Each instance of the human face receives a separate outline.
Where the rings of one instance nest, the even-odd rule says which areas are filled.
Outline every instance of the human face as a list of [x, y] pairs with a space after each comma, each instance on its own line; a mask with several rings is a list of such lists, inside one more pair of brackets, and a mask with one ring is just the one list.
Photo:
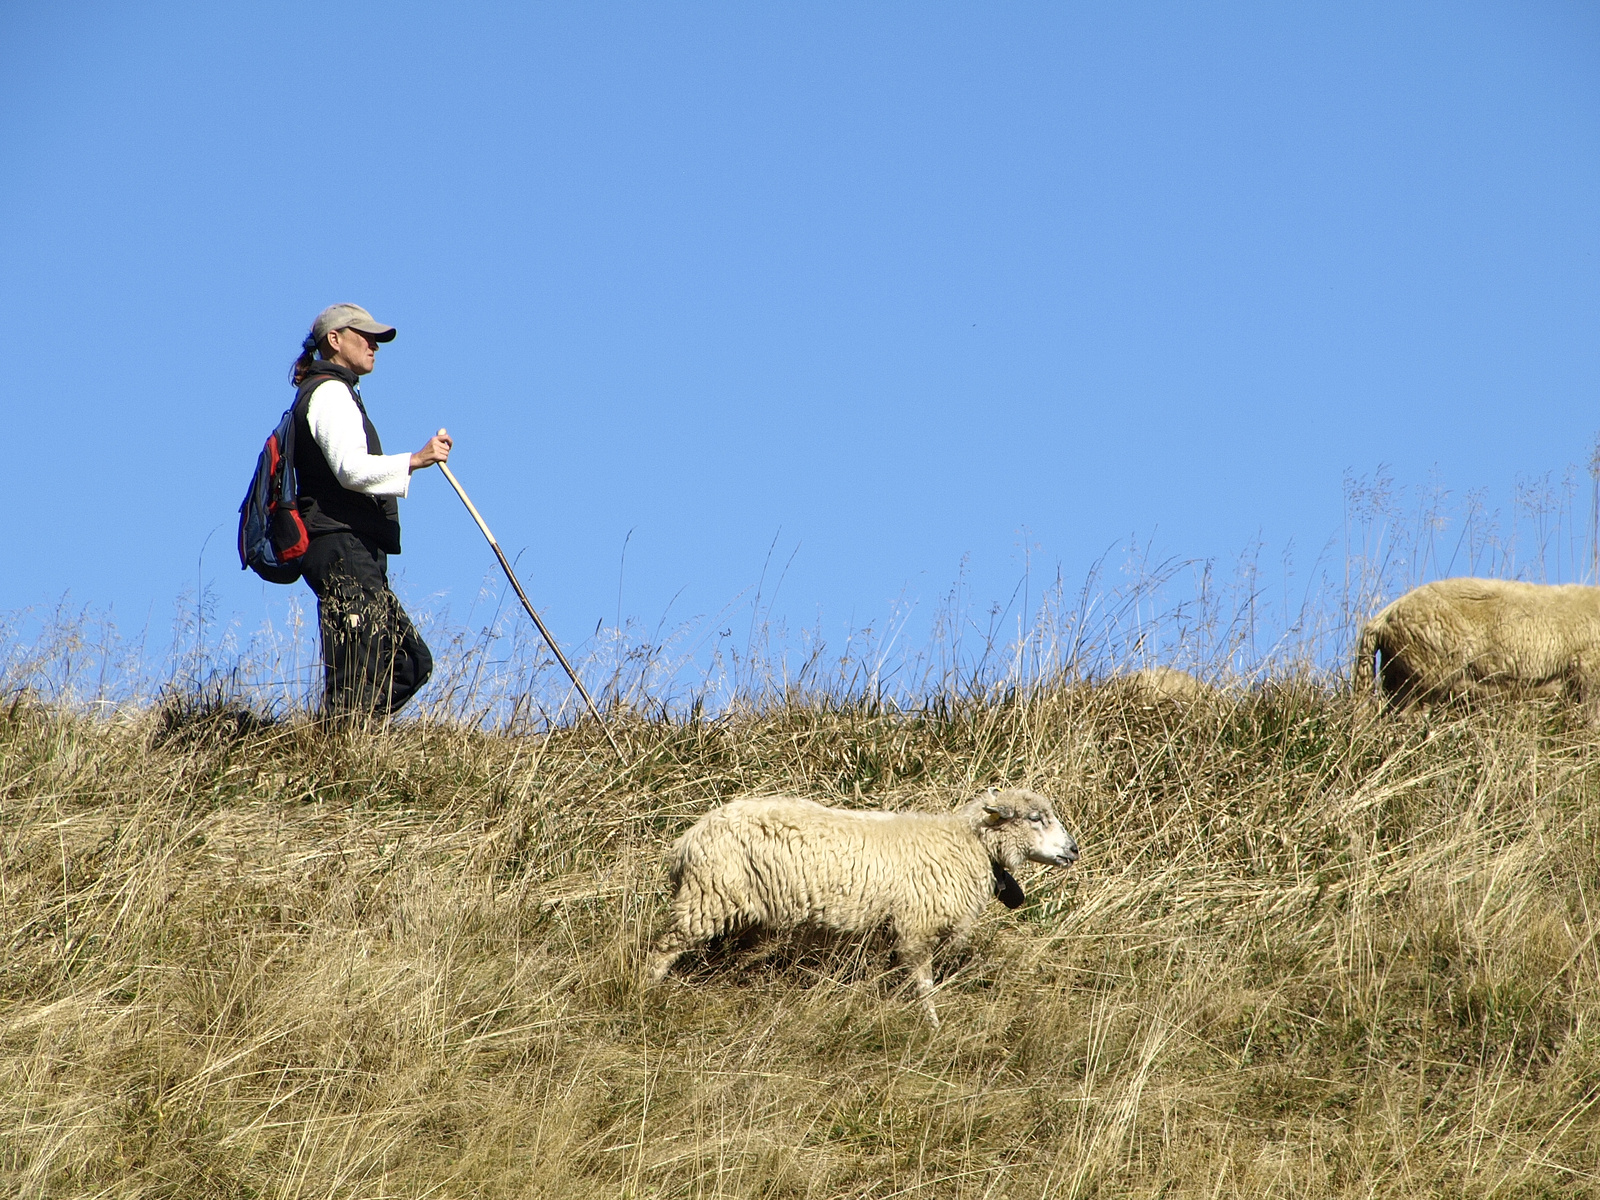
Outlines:
[[326, 338], [329, 352], [328, 361], [344, 366], [358, 375], [364, 375], [373, 371], [378, 343], [376, 336], [351, 328], [329, 331]]

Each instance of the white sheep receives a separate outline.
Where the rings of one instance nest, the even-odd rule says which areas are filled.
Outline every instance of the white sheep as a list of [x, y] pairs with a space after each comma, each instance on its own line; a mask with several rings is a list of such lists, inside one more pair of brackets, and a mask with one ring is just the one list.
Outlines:
[[1593, 709], [1600, 698], [1600, 588], [1577, 585], [1543, 585], [1496, 579], [1454, 578], [1422, 585], [1393, 601], [1363, 626], [1351, 674], [1358, 696], [1376, 693], [1397, 707], [1495, 695], [1564, 697]]
[[646, 983], [659, 983], [679, 956], [719, 935], [746, 928], [781, 929], [807, 924], [843, 933], [866, 934], [887, 924], [892, 929], [898, 963], [907, 967], [934, 1026], [932, 956], [940, 944], [962, 945], [991, 896], [1014, 908], [1023, 902], [1023, 892], [1011, 874], [1028, 861], [1067, 867], [1078, 858], [1078, 845], [1062, 826], [1050, 799], [1027, 790], [990, 791], [945, 814], [844, 810], [786, 796], [742, 797], [704, 816], [674, 843], [669, 860], [672, 923], [645, 964]]
[[1216, 699], [1219, 694], [1215, 688], [1190, 673], [1171, 667], [1160, 666], [1133, 671], [1126, 675], [1116, 676], [1107, 684], [1114, 692], [1127, 696], [1133, 703], [1147, 707], [1174, 705], [1181, 708], [1204, 703]]

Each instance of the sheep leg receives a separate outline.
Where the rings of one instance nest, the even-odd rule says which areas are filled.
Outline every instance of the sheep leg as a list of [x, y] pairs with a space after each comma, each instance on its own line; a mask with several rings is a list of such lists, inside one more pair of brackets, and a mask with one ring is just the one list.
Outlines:
[[945, 940], [945, 945], [948, 950], [958, 953], [965, 950], [970, 942], [975, 920], [962, 920], [954, 925]]
[[671, 902], [671, 925], [658, 940], [652, 953], [647, 957], [642, 974], [644, 986], [649, 987], [660, 983], [683, 954], [704, 945], [723, 932], [729, 923], [723, 906], [708, 901], [705, 889], [695, 880], [686, 881], [680, 878], [674, 880], [674, 891]]
[[1592, 682], [1593, 673], [1588, 664], [1580, 662], [1568, 684], [1568, 695], [1570, 700], [1576, 707], [1585, 725], [1592, 729], [1600, 727], [1600, 690], [1595, 687]]
[[645, 987], [653, 986], [663, 981], [673, 965], [692, 945], [691, 941], [679, 928], [673, 928], [659, 939], [654, 950], [647, 958], [643, 973]]
[[937, 1029], [941, 1024], [931, 998], [935, 989], [932, 967], [932, 960], [935, 944], [932, 940], [901, 938], [897, 946], [897, 959], [907, 967], [918, 998], [932, 1026]]

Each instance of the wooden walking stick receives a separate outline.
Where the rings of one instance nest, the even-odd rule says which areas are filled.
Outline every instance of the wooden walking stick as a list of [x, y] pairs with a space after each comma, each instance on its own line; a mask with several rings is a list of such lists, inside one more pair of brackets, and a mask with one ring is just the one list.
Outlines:
[[510, 563], [484, 520], [446, 463], [440, 462], [439, 466], [445, 477], [456, 492], [488, 541], [523, 606], [600, 726], [620, 762], [626, 767], [627, 760], [591, 697], [527, 597], [516, 576]]

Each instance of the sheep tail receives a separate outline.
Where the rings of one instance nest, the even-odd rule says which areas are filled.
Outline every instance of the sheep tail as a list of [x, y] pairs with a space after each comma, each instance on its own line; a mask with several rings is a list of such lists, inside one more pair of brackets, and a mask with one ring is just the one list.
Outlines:
[[1352, 666], [1352, 689], [1359, 700], [1377, 700], [1377, 680], [1375, 661], [1379, 646], [1380, 630], [1379, 620], [1375, 618], [1364, 625], [1361, 631]]

